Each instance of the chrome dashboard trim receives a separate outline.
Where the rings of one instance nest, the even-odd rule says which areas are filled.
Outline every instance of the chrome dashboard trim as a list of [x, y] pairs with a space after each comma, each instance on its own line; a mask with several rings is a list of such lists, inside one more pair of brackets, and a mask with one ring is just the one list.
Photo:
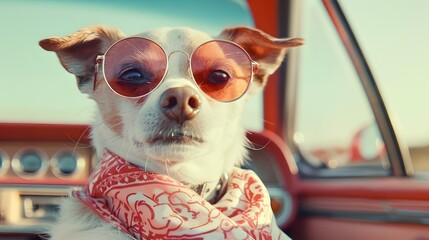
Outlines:
[[[78, 152], [67, 149], [63, 148], [65, 149], [61, 149], [55, 153], [49, 161], [52, 173], [57, 177], [63, 179], [70, 179], [74, 178], [79, 177], [79, 176], [85, 168], [86, 162], [84, 157], [79, 153]], [[68, 174], [65, 173], [60, 170], [59, 161], [59, 157], [64, 154], [69, 154], [75, 158], [76, 162], [76, 167], [73, 171], [72, 173]]]
[[[16, 185], [3, 185], [0, 188], [0, 233], [13, 233], [44, 234], [55, 218], [57, 217], [60, 204], [63, 198], [67, 197], [71, 191], [77, 189], [76, 187], [66, 186], [35, 186], [25, 185], [17, 187]], [[27, 199], [35, 199], [35, 201], [29, 203]], [[27, 213], [30, 212], [35, 213], [32, 215]]]
[[[47, 172], [49, 167], [49, 158], [48, 156], [42, 149], [34, 147], [27, 147], [19, 150], [14, 156], [11, 162], [12, 169], [15, 174], [20, 177], [26, 179], [35, 179], [43, 177]], [[32, 173], [26, 173], [23, 169], [21, 162], [21, 160], [25, 153], [29, 153], [27, 152], [33, 152], [37, 154], [41, 159], [41, 166], [36, 172]]]
[[10, 167], [10, 158], [6, 151], [0, 149], [0, 157], [1, 161], [0, 170], [0, 176], [1, 176], [5, 175], [8, 171]]

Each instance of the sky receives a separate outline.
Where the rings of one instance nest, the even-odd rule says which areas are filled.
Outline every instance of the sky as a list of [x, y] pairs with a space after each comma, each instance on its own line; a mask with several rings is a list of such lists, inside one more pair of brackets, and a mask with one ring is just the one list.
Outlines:
[[342, 6], [349, 17], [353, 28], [356, 30], [358, 39], [361, 43], [365, 54], [372, 68], [389, 108], [401, 129], [401, 133], [411, 145], [429, 145], [429, 43], [429, 1], [425, 0], [392, 0], [386, 1], [378, 0], [341, 1]]
[[[248, 9], [243, 8], [241, 1], [222, 0], [222, 5], [217, 1], [182, 1], [179, 7], [169, 7], [175, 0], [147, 2], [143, 0], [130, 6], [119, 5], [113, 1], [108, 4], [104, 1], [26, 1], [6, 1], [0, 1], [0, 28], [7, 33], [0, 38], [0, 109], [0, 121], [75, 123], [89, 123], [93, 117], [94, 103], [78, 91], [74, 77], [63, 69], [53, 53], [43, 51], [37, 44], [40, 39], [56, 35], [61, 36], [69, 34], [84, 26], [95, 24], [102, 24], [119, 27], [127, 34], [134, 34], [150, 28], [165, 26], [189, 26], [217, 34], [223, 27], [233, 25], [253, 25]], [[411, 145], [429, 145], [429, 139], [429, 47], [429, 14], [429, 0], [345, 0], [340, 2], [349, 18], [390, 109], [400, 130], [399, 134]], [[338, 48], [339, 41], [319, 0], [303, 0], [304, 11], [299, 25], [303, 27], [299, 36], [306, 39], [306, 45], [295, 50], [300, 54], [299, 92], [305, 97], [298, 102], [303, 106], [297, 117], [299, 136], [311, 145], [327, 141], [348, 142], [356, 131], [374, 121], [366, 102], [358, 99], [366, 98], [343, 49]], [[246, 111], [246, 128], [258, 130], [263, 126], [261, 99], [260, 95], [253, 99]], [[195, 11], [196, 3], [214, 11]], [[171, 18], [160, 17], [156, 12], [162, 8]]]
[[[192, 27], [216, 36], [224, 27], [239, 25], [253, 26], [253, 22], [249, 10], [241, 0], [200, 1], [196, 0], [179, 1], [174, 0], [152, 1], [130, 1], [125, 4], [121, 1], [104, 1], [99, 0], [91, 1], [78, 0], [74, 1], [58, 1], [48, 0], [33, 1], [29, 0], [11, 1], [0, 1], [0, 29], [8, 33], [0, 38], [0, 85], [0, 122], [73, 123], [87, 124], [91, 122], [94, 116], [95, 103], [79, 92], [74, 77], [63, 69], [54, 53], [45, 51], [38, 46], [38, 41], [51, 36], [65, 36], [90, 25], [99, 24], [119, 28], [126, 34], [131, 35], [159, 27]], [[252, 98], [250, 106], [246, 110], [247, 115], [260, 116], [246, 119], [259, 119], [245, 123], [248, 129], [260, 129], [263, 125], [261, 95]], [[199, 11], [199, 9], [211, 9], [211, 11]], [[219, 18], [219, 12], [222, 12], [222, 18]]]
[[[429, 145], [429, 86], [429, 16], [426, 12], [429, 8], [429, 1], [423, 0], [402, 1], [398, 0], [349, 0], [340, 2], [362, 48], [395, 124], [398, 130], [397, 134], [410, 146], [422, 146]], [[374, 124], [374, 118], [364, 92], [350, 60], [347, 55], [329, 18], [320, 0], [306, 0], [303, 5], [304, 10], [301, 19], [301, 35], [306, 41], [305, 45], [299, 49], [300, 57], [298, 87], [297, 134], [299, 142], [308, 146], [335, 145], [347, 145], [358, 131], [366, 126]]]

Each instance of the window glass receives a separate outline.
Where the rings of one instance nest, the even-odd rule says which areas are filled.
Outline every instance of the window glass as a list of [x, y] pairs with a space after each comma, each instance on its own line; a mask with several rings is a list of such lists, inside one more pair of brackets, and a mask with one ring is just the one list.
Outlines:
[[408, 144], [413, 164], [416, 171], [429, 171], [429, 109], [428, 105], [429, 101], [429, 19], [428, 11], [429, 7], [429, 0], [414, 0], [410, 1], [394, 0], [389, 1], [379, 0], [347, 0], [340, 3], [354, 31], [367, 60], [376, 79], [399, 130], [398, 135]]
[[[0, 1], [0, 29], [2, 29], [0, 66], [0, 122], [69, 123], [80, 123], [87, 124], [92, 120], [95, 103], [79, 92], [74, 77], [63, 69], [54, 54], [43, 50], [38, 45], [39, 40], [53, 36], [63, 36], [73, 33], [79, 29], [91, 25], [105, 25], [119, 28], [125, 33], [131, 35], [155, 28], [162, 27], [190, 27], [198, 29], [216, 36], [224, 27], [241, 25], [252, 26], [253, 23], [250, 12], [244, 0], [201, 1], [196, 0], [182, 1], [171, 0], [159, 1], [86, 1], [82, 0], [70, 1], [28, 1]], [[257, 130], [262, 129], [263, 124], [262, 109], [262, 94], [251, 99], [251, 103], [246, 111], [245, 124], [247, 128]]]
[[347, 169], [347, 175], [387, 174], [389, 166], [388, 160], [384, 150], [384, 145], [371, 108], [369, 102], [356, 72], [329, 18], [320, 0], [307, 0], [303, 6], [304, 12], [301, 35], [306, 41], [306, 45], [300, 48], [299, 76], [297, 84], [297, 99], [294, 140], [302, 156], [301, 166], [310, 166], [314, 169], [334, 170], [338, 172]]

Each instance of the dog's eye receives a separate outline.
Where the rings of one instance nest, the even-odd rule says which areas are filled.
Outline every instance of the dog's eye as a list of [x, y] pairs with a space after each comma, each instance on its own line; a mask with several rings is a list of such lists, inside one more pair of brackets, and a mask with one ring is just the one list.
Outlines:
[[230, 80], [230, 76], [224, 71], [220, 70], [216, 70], [209, 74], [208, 79], [207, 79], [209, 83], [216, 84], [224, 84], [226, 83]]
[[150, 76], [146, 73], [142, 72], [139, 70], [135, 68], [129, 68], [131, 69], [127, 69], [122, 72], [119, 77], [121, 81], [123, 81], [127, 83], [138, 84], [150, 83], [152, 81], [151, 80]]

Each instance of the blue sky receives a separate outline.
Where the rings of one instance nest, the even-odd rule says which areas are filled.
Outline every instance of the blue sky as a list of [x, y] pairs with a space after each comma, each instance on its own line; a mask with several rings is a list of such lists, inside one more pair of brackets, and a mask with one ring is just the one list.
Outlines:
[[[2, 35], [0, 42], [0, 73], [2, 77], [0, 81], [0, 105], [0, 122], [31, 122], [54, 123], [90, 123], [93, 118], [95, 103], [78, 91], [74, 77], [63, 69], [54, 53], [45, 51], [38, 46], [38, 41], [51, 36], [65, 36], [89, 25], [100, 24], [119, 28], [125, 33], [131, 35], [159, 27], [191, 27], [216, 35], [226, 26], [241, 25], [254, 25], [249, 12], [240, 0], [201, 1], [197, 0], [179, 1], [174, 0], [152, 1], [130, 1], [125, 4], [121, 1], [86, 1], [82, 0], [72, 1], [32, 1], [28, 0], [14, 1], [0, 1], [0, 27], [6, 35]], [[260, 116], [259, 121], [254, 121], [247, 123], [250, 128], [259, 128], [262, 124], [262, 107], [258, 97], [251, 103], [256, 106], [248, 109], [246, 114]], [[211, 11], [199, 11], [195, 9], [211, 9]]]
[[[63, 122], [89, 123], [92, 118], [92, 111], [95, 105], [77, 90], [74, 77], [63, 70], [54, 54], [42, 50], [37, 43], [40, 39], [55, 35], [62, 36], [73, 32], [82, 27], [93, 24], [103, 24], [120, 27], [125, 33], [134, 34], [150, 28], [164, 26], [189, 26], [206, 30], [215, 35], [225, 26], [242, 24], [251, 25], [252, 21], [246, 9], [241, 7], [240, 1], [223, 1], [230, 7], [222, 7], [217, 0], [204, 2], [204, 7], [214, 10], [205, 13], [194, 11], [192, 5], [201, 1], [188, 1], [180, 8], [167, 8], [140, 1], [141, 5], [121, 7], [104, 4], [101, 10], [98, 0], [81, 8], [86, 1], [1, 1], [0, 6], [0, 26], [7, 34], [0, 39], [1, 46], [0, 71], [2, 78], [0, 82], [0, 110], [2, 114], [0, 121]], [[429, 145], [429, 92], [429, 20], [427, 12], [429, 8], [429, 0], [346, 0], [341, 2], [356, 33], [390, 108], [396, 117], [401, 133], [410, 145]], [[327, 17], [313, 8], [307, 13], [310, 17], [297, 24], [311, 27], [311, 33], [304, 29], [298, 37], [306, 37], [306, 45], [298, 50], [302, 59], [310, 59], [300, 75], [300, 84], [304, 85], [305, 79], [310, 79], [308, 87], [310, 96], [307, 100], [311, 107], [307, 111], [312, 111], [301, 118], [300, 125], [314, 136], [325, 136], [327, 140], [332, 138], [332, 129], [347, 132], [347, 138], [364, 124], [373, 121], [365, 103], [357, 103], [352, 100], [362, 96], [362, 92], [348, 93], [338, 90], [336, 97], [350, 101], [349, 106], [353, 106], [352, 114], [343, 114], [351, 111], [340, 106], [329, 109], [325, 107], [340, 102], [322, 93], [334, 90], [343, 84], [342, 78], [347, 78], [353, 75], [353, 71], [341, 49], [335, 47], [336, 40], [333, 31], [322, 19]], [[262, 115], [259, 96], [251, 104], [246, 113], [250, 121], [245, 124], [250, 128], [258, 129], [262, 122]], [[333, 72], [328, 70], [331, 65], [339, 66], [335, 72], [340, 77], [328, 85], [318, 79], [325, 78], [334, 78]], [[174, 18], [159, 17], [154, 10], [170, 11]], [[316, 40], [320, 37], [326, 37], [333, 46], [326, 46]], [[306, 0], [307, 5], [321, 7], [320, 0]], [[342, 88], [360, 88], [356, 82]], [[175, 1], [154, 1], [160, 5], [164, 5]], [[349, 123], [349, 129], [342, 129], [343, 123]], [[194, 16], [206, 21], [192, 21]], [[313, 138], [309, 135], [307, 142]], [[314, 112], [319, 113], [316, 119]], [[223, 17], [219, 17], [221, 11]]]

